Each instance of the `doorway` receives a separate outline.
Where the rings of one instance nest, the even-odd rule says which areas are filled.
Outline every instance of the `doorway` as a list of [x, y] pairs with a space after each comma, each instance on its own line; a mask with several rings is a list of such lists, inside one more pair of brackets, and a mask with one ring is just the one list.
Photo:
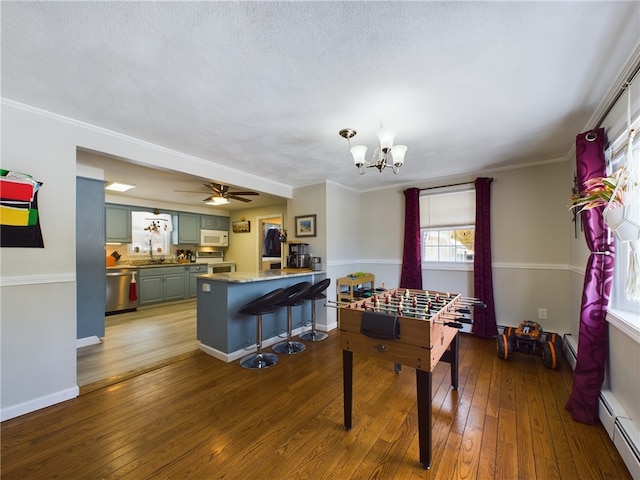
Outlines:
[[259, 228], [258, 243], [257, 247], [258, 253], [258, 271], [283, 268], [283, 251], [281, 239], [283, 220], [282, 215], [272, 215], [256, 218]]

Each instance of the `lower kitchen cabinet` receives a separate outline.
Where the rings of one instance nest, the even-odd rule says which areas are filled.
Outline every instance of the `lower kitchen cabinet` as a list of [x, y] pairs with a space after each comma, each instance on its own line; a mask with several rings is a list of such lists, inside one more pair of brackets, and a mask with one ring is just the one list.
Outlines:
[[146, 305], [168, 301], [179, 300], [185, 298], [186, 285], [189, 280], [189, 267], [181, 266], [176, 267], [163, 267], [141, 268], [139, 272], [138, 289], [139, 287], [139, 305]]
[[207, 264], [202, 264], [200, 265], [191, 265], [189, 268], [189, 289], [188, 293], [189, 297], [197, 297], [197, 280], [196, 275], [205, 274], [207, 273]]

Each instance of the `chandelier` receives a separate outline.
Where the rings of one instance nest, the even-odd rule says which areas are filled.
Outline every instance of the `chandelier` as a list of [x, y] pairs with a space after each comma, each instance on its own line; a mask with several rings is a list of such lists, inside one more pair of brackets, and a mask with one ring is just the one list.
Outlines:
[[393, 141], [395, 136], [395, 132], [390, 130], [384, 129], [381, 124], [378, 133], [378, 145], [369, 162], [365, 158], [367, 147], [363, 145], [350, 146], [350, 139], [354, 137], [357, 133], [355, 130], [347, 128], [339, 131], [339, 135], [347, 139], [355, 165], [358, 169], [359, 174], [364, 174], [368, 168], [374, 167], [381, 171], [390, 166], [396, 175], [404, 162], [405, 154], [407, 150], [407, 146], [403, 145], [393, 145]]

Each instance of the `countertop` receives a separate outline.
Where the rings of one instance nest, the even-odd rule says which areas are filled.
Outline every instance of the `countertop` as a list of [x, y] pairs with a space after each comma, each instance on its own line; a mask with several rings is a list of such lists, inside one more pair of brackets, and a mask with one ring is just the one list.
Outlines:
[[279, 270], [275, 269], [273, 270], [267, 270], [256, 272], [236, 272], [220, 273], [196, 275], [198, 279], [217, 281], [232, 283], [248, 283], [295, 277], [308, 276], [314, 274], [325, 274], [325, 271], [314, 271], [310, 269], [291, 269]]
[[[194, 266], [201, 265], [205, 266], [209, 264], [209, 262], [196, 261], [198, 262], [187, 262], [183, 263], [175, 262], [162, 262], [151, 264], [137, 264], [139, 265], [128, 263], [117, 264], [113, 266], [106, 267], [107, 270], [130, 269], [137, 269], [141, 268], [144, 269], [148, 268], [169, 267]], [[217, 262], [214, 264], [222, 266], [226, 265], [235, 264], [235, 262]]]

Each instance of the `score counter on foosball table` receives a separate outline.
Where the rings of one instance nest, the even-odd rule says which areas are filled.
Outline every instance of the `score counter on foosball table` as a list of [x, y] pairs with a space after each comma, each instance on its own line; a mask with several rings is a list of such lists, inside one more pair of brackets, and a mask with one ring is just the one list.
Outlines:
[[395, 289], [374, 296], [368, 299], [355, 302], [339, 308], [340, 341], [343, 352], [344, 411], [345, 428], [350, 431], [352, 424], [353, 374], [353, 354], [377, 357], [394, 363], [396, 372], [404, 365], [416, 369], [420, 463], [427, 469], [431, 464], [431, 428], [432, 372], [440, 360], [451, 364], [451, 381], [454, 391], [458, 385], [458, 330], [463, 324], [472, 322], [463, 315], [469, 312], [468, 306], [474, 304], [457, 294], [409, 289]]

